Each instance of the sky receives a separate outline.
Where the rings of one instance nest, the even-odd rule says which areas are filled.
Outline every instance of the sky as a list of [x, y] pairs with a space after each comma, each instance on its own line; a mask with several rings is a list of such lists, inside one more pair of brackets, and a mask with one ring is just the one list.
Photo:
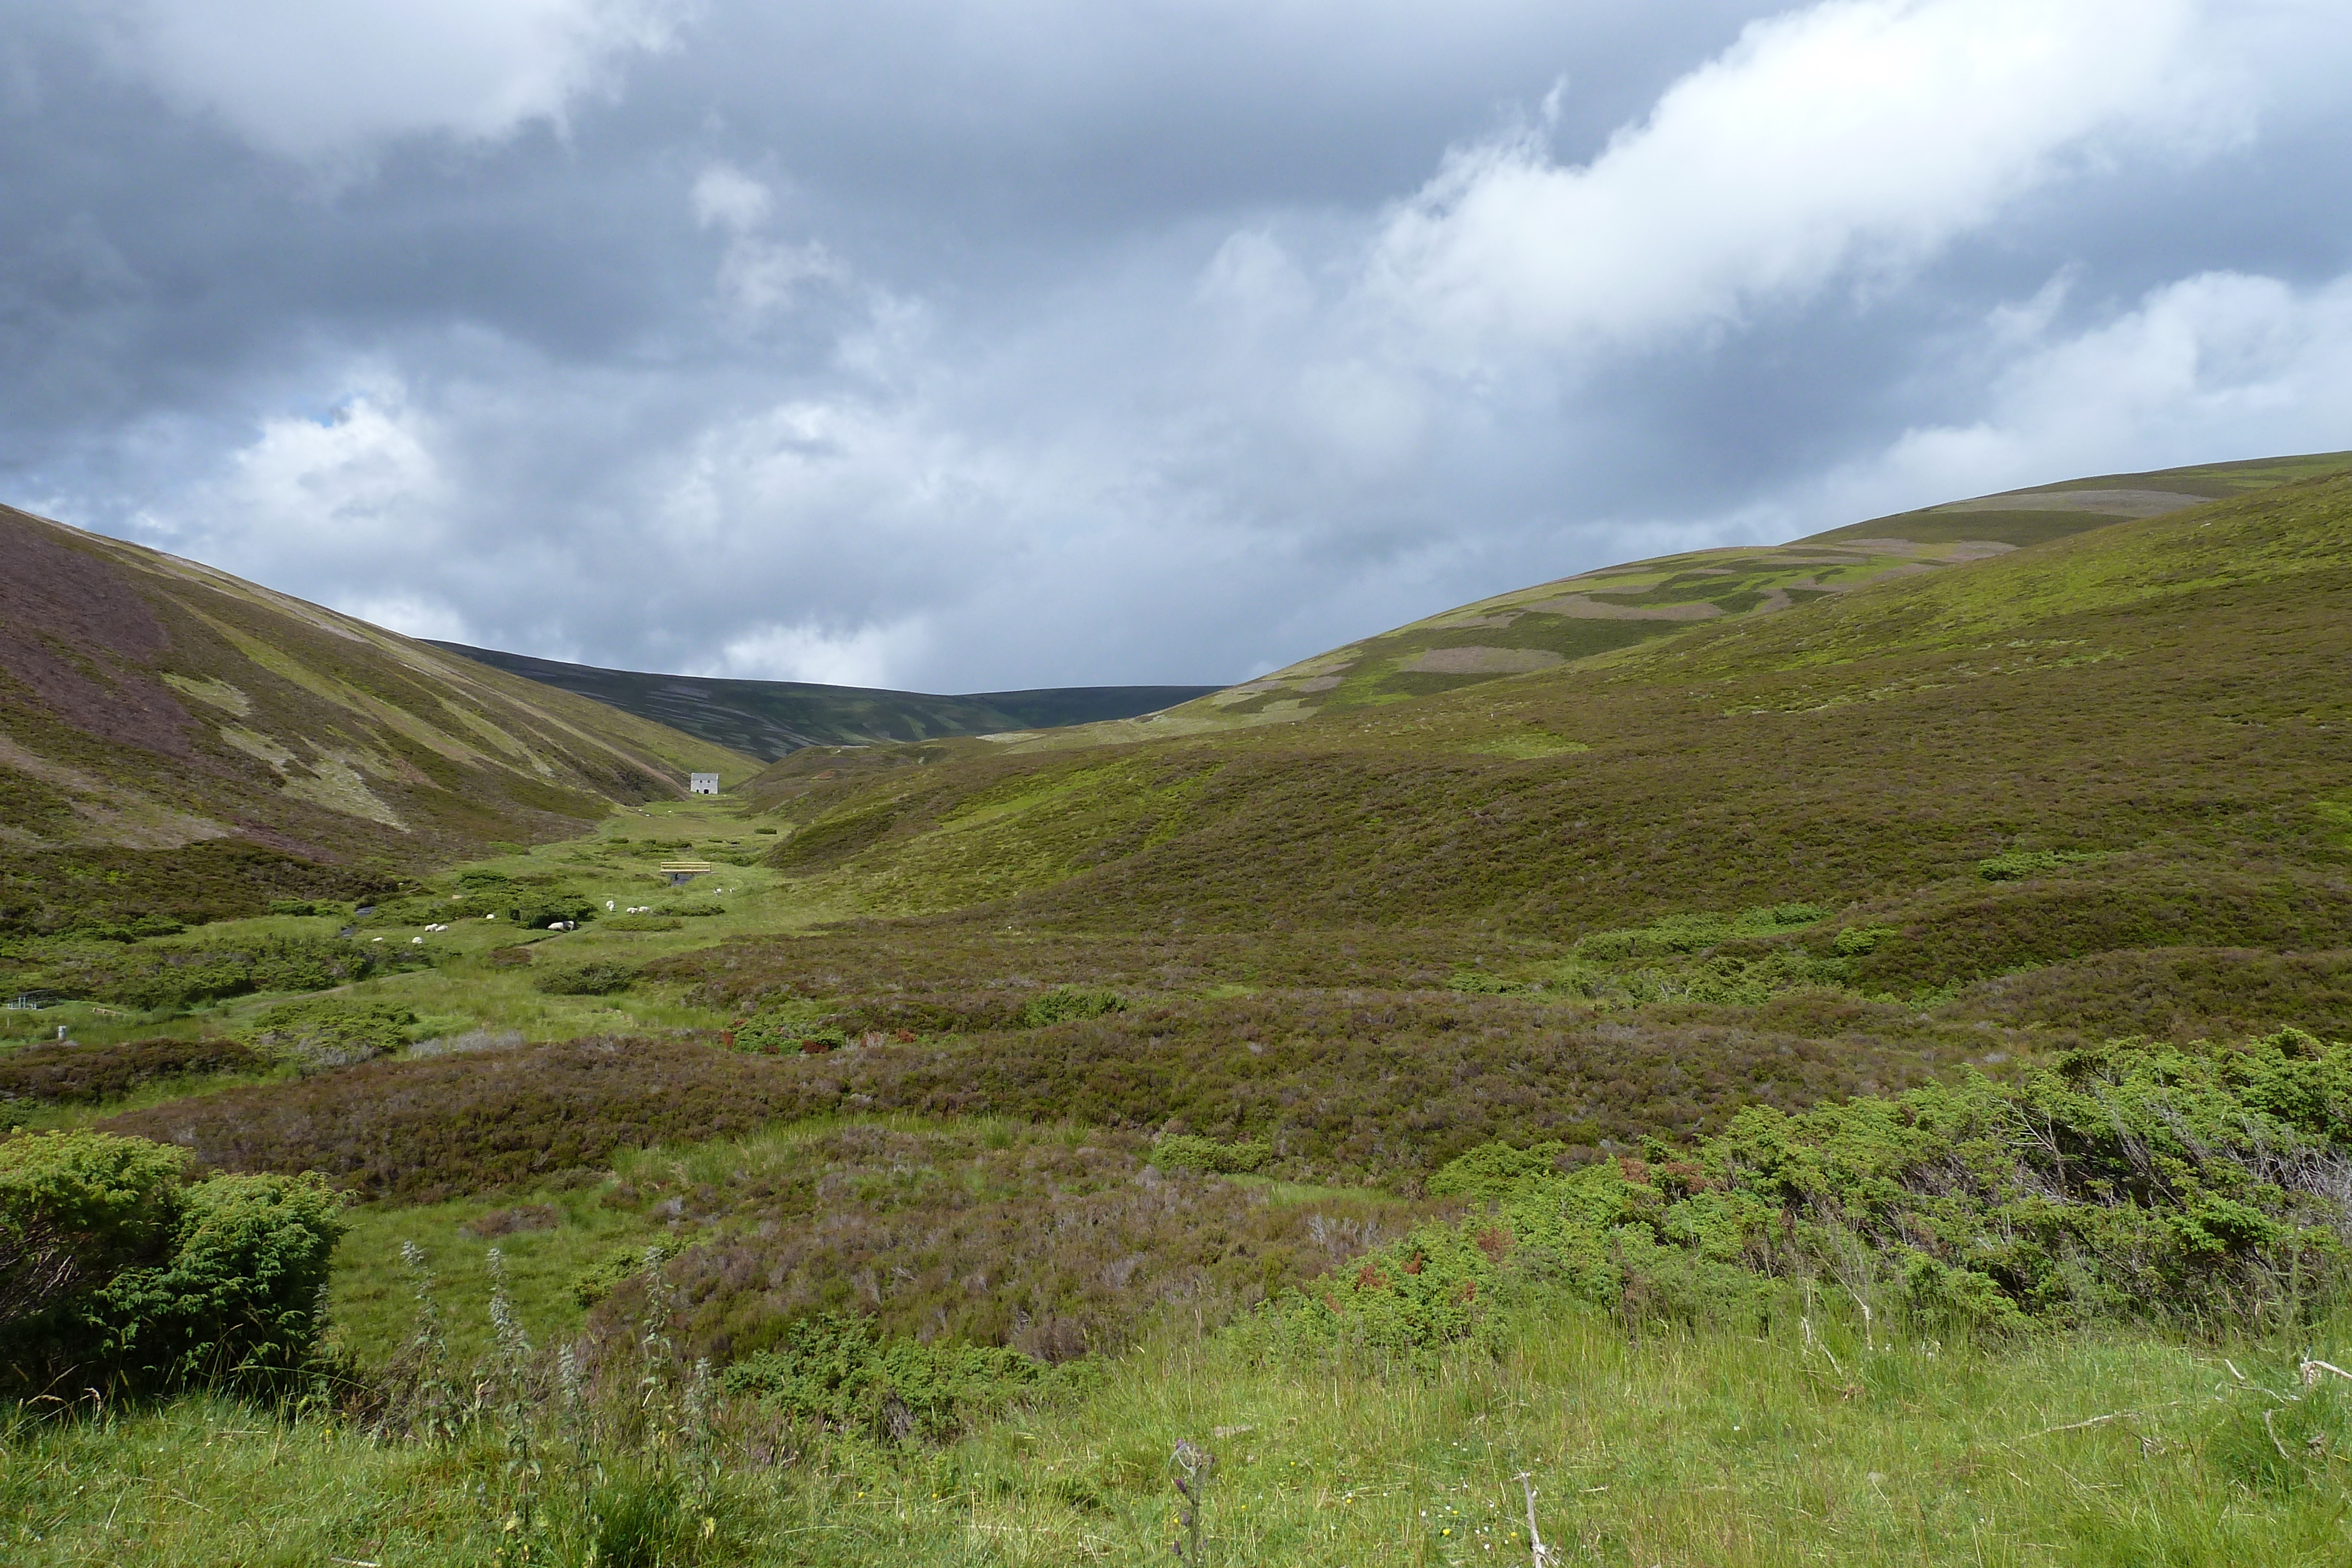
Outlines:
[[1230, 682], [1483, 595], [1669, 550], [1778, 540], [1921, 505], [2079, 476], [2352, 445], [2352, 14], [2337, 0], [1839, 0], [1793, 7], [1717, 0], [26, 0], [0, 10], [0, 501], [193, 558], [406, 632], [624, 668], [961, 692], [1070, 685]]

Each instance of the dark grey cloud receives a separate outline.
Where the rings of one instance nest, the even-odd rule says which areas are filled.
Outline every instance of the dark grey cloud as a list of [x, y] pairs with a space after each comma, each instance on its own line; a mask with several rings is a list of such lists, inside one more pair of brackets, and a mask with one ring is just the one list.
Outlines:
[[615, 664], [971, 689], [1082, 682], [1229, 679], [1479, 594], [1653, 550], [1767, 537], [2059, 475], [2352, 444], [2352, 274], [2337, 81], [2351, 48], [2326, 5], [2297, 0], [1833, 0], [1822, 5], [1131, 5], [896, 0], [854, 9], [633, 0], [113, 1], [0, 18], [0, 483], [8, 498], [429, 634]]

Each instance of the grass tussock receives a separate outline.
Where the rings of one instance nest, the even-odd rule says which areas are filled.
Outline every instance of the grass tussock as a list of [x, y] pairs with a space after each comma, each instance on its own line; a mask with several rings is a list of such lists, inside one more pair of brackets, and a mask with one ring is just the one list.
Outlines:
[[[1791, 1562], [1920, 1565], [2172, 1563], [2301, 1568], [2341, 1551], [2340, 1470], [2352, 1438], [2333, 1379], [2304, 1385], [2302, 1356], [2352, 1365], [2344, 1332], [2323, 1325], [2304, 1343], [2195, 1345], [2092, 1334], [1991, 1350], [1937, 1337], [1874, 1333], [1826, 1305], [1806, 1333], [1793, 1322], [1760, 1337], [1705, 1327], [1634, 1335], [1598, 1312], [1510, 1315], [1489, 1344], [1446, 1353], [1412, 1377], [1354, 1357], [1295, 1368], [1232, 1341], [1157, 1344], [1082, 1389], [931, 1448], [859, 1440], [814, 1442], [787, 1422], [723, 1416], [658, 1458], [625, 1443], [616, 1422], [573, 1448], [560, 1384], [520, 1450], [492, 1418], [449, 1443], [385, 1442], [320, 1415], [258, 1423], [249, 1407], [212, 1400], [19, 1429], [0, 1450], [0, 1525], [12, 1560], [38, 1568], [99, 1560], [193, 1568], [235, 1560], [494, 1563], [524, 1494], [535, 1504], [533, 1546], [583, 1555], [593, 1520], [639, 1560], [740, 1564], [1045, 1563], [1162, 1558], [1181, 1536], [1176, 1444], [1214, 1458], [1197, 1517], [1204, 1560], [1335, 1567], [1377, 1561], [1463, 1565], [1528, 1560], [1528, 1490], [1542, 1539], [1561, 1562], [1763, 1568]], [[698, 1497], [678, 1462], [716, 1456], [717, 1479]]]

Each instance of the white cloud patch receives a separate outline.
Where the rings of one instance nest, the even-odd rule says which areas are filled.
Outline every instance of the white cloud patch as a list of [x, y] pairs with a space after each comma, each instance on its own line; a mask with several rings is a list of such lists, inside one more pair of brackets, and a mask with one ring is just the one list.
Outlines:
[[464, 616], [448, 603], [415, 593], [399, 593], [384, 596], [362, 596], [340, 607], [348, 614], [410, 637], [461, 643], [472, 643]]
[[415, 585], [431, 563], [465, 546], [453, 538], [461, 500], [436, 448], [448, 444], [448, 435], [410, 403], [404, 389], [372, 366], [353, 373], [368, 390], [349, 396], [324, 416], [268, 418], [247, 444], [229, 455], [217, 472], [174, 499], [173, 506], [142, 511], [132, 531], [155, 542], [264, 582], [375, 621], [382, 611], [396, 629], [446, 627], [454, 612]]
[[849, 269], [822, 244], [781, 242], [760, 235], [777, 204], [772, 187], [731, 166], [718, 163], [698, 175], [691, 191], [691, 203], [698, 226], [722, 228], [730, 235], [716, 277], [719, 296], [741, 317], [755, 318], [792, 306], [803, 285], [819, 282], [843, 284], [850, 280]]
[[677, 6], [667, 0], [119, 0], [110, 14], [113, 48], [120, 62], [186, 107], [212, 112], [263, 151], [300, 161], [342, 159], [383, 141], [423, 132], [495, 141], [534, 120], [562, 124], [569, 108], [582, 95], [608, 89], [627, 56], [667, 47], [676, 35]]
[[810, 624], [759, 626], [728, 641], [716, 662], [687, 673], [710, 676], [797, 681], [865, 687], [887, 687], [894, 674], [919, 661], [924, 639], [919, 624], [903, 623], [889, 626], [867, 625], [840, 631]]
[[2271, 277], [2212, 272], [2151, 290], [2136, 308], [2095, 328], [2026, 345], [1997, 377], [1981, 419], [1906, 431], [1881, 455], [1829, 477], [1817, 510], [1861, 516], [2039, 483], [2057, 476], [2343, 448], [2352, 441], [2352, 275], [2305, 289]]
[[1906, 268], [1997, 216], [2006, 204], [2118, 141], [2207, 139], [2228, 125], [2195, 52], [2197, 8], [2189, 0], [1843, 0], [1750, 26], [1732, 50], [1676, 81], [1643, 122], [1621, 131], [1598, 158], [1578, 168], [1554, 163], [1538, 133], [1521, 134], [1458, 151], [1429, 185], [1391, 216], [1375, 256], [1368, 292], [1430, 336], [1433, 351], [1476, 354], [1531, 340], [1552, 349], [1646, 342], [1663, 332], [1737, 321], [1759, 301], [1808, 295], [1842, 273]]
[[397, 390], [353, 396], [321, 419], [281, 418], [268, 420], [256, 442], [235, 455], [218, 497], [222, 512], [251, 518], [259, 530], [364, 549], [431, 546], [436, 541], [449, 494], [430, 444], [431, 432]]
[[705, 228], [719, 225], [740, 234], [761, 225], [773, 207], [773, 193], [765, 183], [730, 166], [719, 163], [706, 170], [697, 180], [690, 194], [697, 223]]

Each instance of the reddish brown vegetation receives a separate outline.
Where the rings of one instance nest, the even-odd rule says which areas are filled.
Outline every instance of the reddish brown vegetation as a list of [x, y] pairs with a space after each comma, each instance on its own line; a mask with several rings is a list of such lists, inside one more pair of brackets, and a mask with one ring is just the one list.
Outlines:
[[89, 1103], [118, 1097], [155, 1080], [251, 1069], [262, 1065], [251, 1051], [236, 1041], [221, 1040], [153, 1039], [106, 1046], [84, 1046], [68, 1041], [25, 1046], [0, 1054], [0, 1101], [22, 1100], [45, 1103]]
[[[893, 1333], [1010, 1345], [1047, 1362], [1122, 1346], [1155, 1314], [1180, 1311], [1188, 1323], [1214, 1323], [1271, 1292], [1317, 1277], [1388, 1239], [1433, 1209], [1338, 1195], [1310, 1203], [1272, 1203], [1263, 1189], [1215, 1178], [1168, 1176], [1141, 1162], [1138, 1139], [1114, 1134], [1075, 1145], [1049, 1134], [992, 1141], [970, 1133], [915, 1133], [856, 1126], [827, 1134], [793, 1150], [778, 1168], [740, 1171], [721, 1187], [688, 1179], [625, 1187], [606, 1200], [671, 1217], [688, 1250], [664, 1271], [684, 1306], [677, 1324], [693, 1353], [736, 1359], [778, 1343], [791, 1321], [822, 1311], [856, 1312]], [[641, 1303], [625, 1289], [598, 1308], [591, 1326], [620, 1322]]]
[[[873, 1046], [816, 1057], [762, 1058], [677, 1040], [595, 1040], [417, 1061], [377, 1061], [309, 1081], [258, 1086], [114, 1119], [111, 1128], [186, 1145], [209, 1165], [238, 1170], [320, 1171], [367, 1196], [426, 1201], [595, 1167], [615, 1148], [737, 1134], [771, 1121], [872, 1109], [944, 1116], [988, 1114], [1123, 1129], [1265, 1138], [1275, 1149], [1267, 1172], [1304, 1178], [1414, 1177], [1482, 1141], [1633, 1142], [1648, 1134], [1680, 1138], [1717, 1128], [1743, 1103], [1797, 1107], [1833, 1094], [1889, 1091], [1925, 1082], [1938, 1058], [1933, 1050], [1856, 1034], [1824, 1041], [1709, 1022], [1660, 1028], [1509, 998], [1457, 995], [1290, 992], [1219, 1002], [1173, 1000], [1103, 1018], [910, 1047]], [[1983, 1043], [1977, 1032], [1956, 1030], [1952, 1052]]]
[[111, 1118], [106, 1128], [189, 1146], [205, 1166], [240, 1171], [322, 1171], [338, 1185], [370, 1197], [427, 1201], [598, 1168], [614, 1149], [660, 1142], [734, 1135], [810, 1108], [805, 1082], [791, 1068], [681, 1040], [597, 1039], [418, 1060], [379, 1060], [306, 1080], [244, 1088]]

